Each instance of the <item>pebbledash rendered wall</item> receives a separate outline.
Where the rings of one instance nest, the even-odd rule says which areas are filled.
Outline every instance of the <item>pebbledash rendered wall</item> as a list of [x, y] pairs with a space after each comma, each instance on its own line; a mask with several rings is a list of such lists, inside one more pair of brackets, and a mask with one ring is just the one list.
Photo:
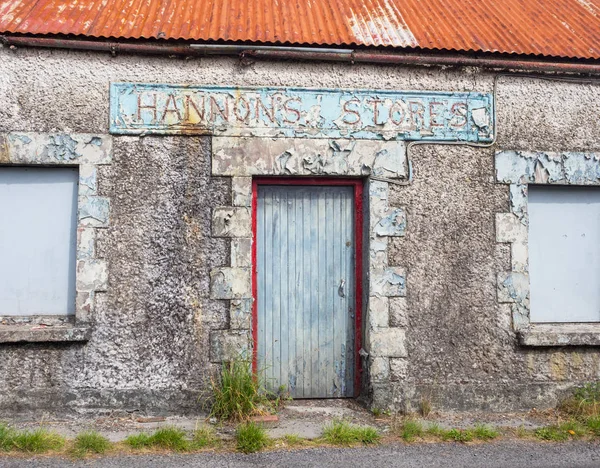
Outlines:
[[[471, 69], [418, 68], [320, 63], [260, 62], [244, 67], [234, 58], [213, 58], [186, 60], [35, 49], [0, 49], [0, 164], [66, 164], [80, 167], [77, 278], [77, 315], [69, 321], [32, 319], [28, 322], [0, 316], [0, 413], [5, 414], [48, 411], [61, 413], [118, 410], [164, 413], [199, 412], [210, 380], [230, 352], [249, 343], [247, 280], [220, 281], [248, 267], [248, 186], [250, 174], [228, 174], [218, 168], [219, 156], [232, 151], [229, 141], [205, 136], [122, 136], [109, 134], [109, 82], [163, 83], [251, 87], [270, 86], [495, 93], [497, 142], [488, 148], [438, 144], [396, 145], [406, 157], [392, 183], [368, 180], [371, 195], [369, 210], [401, 214], [402, 228], [390, 235], [368, 232], [367, 244], [388, 243], [380, 260], [404, 280], [404, 290], [387, 295], [372, 278], [365, 291], [363, 398], [378, 408], [414, 409], [422, 397], [441, 410], [521, 410], [551, 406], [574, 385], [600, 378], [600, 332], [593, 326], [534, 326], [528, 320], [526, 183], [597, 184], [599, 180], [600, 124], [600, 94], [596, 85], [581, 81], [552, 81]], [[239, 295], [222, 288], [240, 284]]]

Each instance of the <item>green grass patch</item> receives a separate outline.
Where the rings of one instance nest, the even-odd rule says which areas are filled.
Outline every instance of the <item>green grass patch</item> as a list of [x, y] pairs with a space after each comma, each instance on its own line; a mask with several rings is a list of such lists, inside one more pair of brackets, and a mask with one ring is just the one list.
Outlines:
[[569, 439], [569, 435], [568, 432], [563, 431], [556, 425], [552, 425], [550, 426], [544, 427], [536, 429], [534, 432], [535, 437], [541, 440], [550, 441], [564, 441]]
[[254, 415], [262, 414], [272, 409], [279, 404], [279, 398], [274, 403], [266, 397], [266, 393], [261, 383], [261, 377], [253, 374], [251, 361], [238, 358], [233, 361], [223, 364], [219, 379], [211, 380], [212, 396], [212, 405], [210, 415], [223, 420], [243, 421]]
[[521, 425], [515, 429], [515, 435], [519, 438], [526, 438], [531, 436], [532, 434], [532, 432], [524, 427], [524, 425]]
[[282, 437], [287, 446], [296, 446], [304, 444], [305, 441], [306, 440], [295, 434], [287, 434]]
[[534, 436], [540, 440], [551, 441], [565, 441], [572, 438], [578, 438], [587, 436], [590, 432], [590, 426], [586, 426], [576, 420], [571, 420], [555, 425], [551, 425], [534, 430]]
[[438, 423], [434, 423], [430, 425], [429, 426], [425, 432], [429, 435], [434, 437], [443, 438], [444, 432], [445, 432]]
[[65, 444], [65, 438], [56, 433], [41, 428], [33, 431], [18, 431], [13, 432], [10, 442], [11, 444], [11, 449], [28, 453], [44, 453], [44, 452], [61, 450]]
[[595, 436], [600, 436], [600, 416], [594, 416], [596, 417], [591, 417], [586, 419], [585, 423], [589, 431]]
[[442, 435], [442, 439], [447, 441], [450, 440], [458, 442], [469, 442], [473, 440], [474, 436], [473, 430], [467, 429], [461, 429], [453, 428], [443, 432]]
[[219, 444], [219, 440], [213, 427], [207, 426], [201, 426], [196, 429], [193, 434], [191, 444], [193, 449], [200, 449], [213, 447]]
[[152, 441], [152, 446], [155, 447], [175, 451], [185, 451], [190, 449], [190, 443], [186, 438], [186, 434], [184, 430], [174, 427], [165, 427], [159, 429], [153, 433], [151, 437]]
[[134, 449], [148, 448], [153, 446], [153, 440], [151, 435], [143, 432], [142, 433], [134, 434], [128, 436], [124, 441], [125, 444]]
[[573, 395], [561, 402], [559, 409], [563, 412], [572, 416], [600, 416], [600, 381], [596, 382], [588, 383], [574, 390]]
[[559, 425], [559, 429], [569, 434], [570, 437], [577, 438], [582, 437], [588, 435], [587, 428], [583, 424], [576, 420], [570, 420]]
[[324, 427], [322, 439], [330, 444], [347, 446], [361, 443], [366, 445], [379, 443], [381, 437], [375, 428], [367, 426], [360, 426], [348, 423], [347, 421], [341, 420], [335, 420]]
[[499, 431], [489, 425], [479, 424], [478, 423], [472, 431], [474, 438], [479, 440], [486, 441], [493, 440], [499, 436]]
[[89, 454], [104, 454], [111, 446], [111, 442], [105, 437], [95, 431], [88, 431], [77, 435], [73, 442], [72, 453], [78, 457], [83, 457]]
[[140, 433], [128, 436], [124, 441], [125, 444], [134, 449], [153, 448], [158, 448], [175, 451], [186, 451], [194, 448], [193, 443], [186, 438], [186, 431], [175, 427], [168, 426], [156, 430], [153, 434]]
[[238, 426], [235, 433], [237, 450], [243, 453], [255, 453], [269, 446], [270, 440], [265, 430], [262, 426], [252, 422], [245, 422]]
[[13, 447], [12, 441], [14, 436], [15, 431], [11, 428], [5, 424], [0, 423], [0, 451], [10, 451]]
[[417, 421], [411, 420], [404, 420], [395, 431], [405, 442], [412, 442], [415, 438], [419, 438], [423, 436], [425, 432], [423, 427], [421, 423]]

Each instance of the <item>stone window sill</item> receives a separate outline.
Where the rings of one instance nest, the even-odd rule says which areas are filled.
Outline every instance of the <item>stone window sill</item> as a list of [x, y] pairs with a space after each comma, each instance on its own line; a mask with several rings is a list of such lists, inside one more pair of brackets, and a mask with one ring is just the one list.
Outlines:
[[89, 326], [77, 325], [50, 326], [36, 325], [9, 325], [7, 326], [0, 326], [0, 343], [64, 342], [84, 342], [90, 339], [91, 330]]
[[523, 330], [519, 331], [518, 336], [520, 344], [524, 346], [539, 347], [566, 346], [600, 346], [600, 323], [582, 323], [580, 324], [533, 324]]

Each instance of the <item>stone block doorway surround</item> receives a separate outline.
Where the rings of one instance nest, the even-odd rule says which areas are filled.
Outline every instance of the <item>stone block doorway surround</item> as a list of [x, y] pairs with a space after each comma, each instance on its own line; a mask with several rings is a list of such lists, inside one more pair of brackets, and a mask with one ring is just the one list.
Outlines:
[[212, 236], [231, 238], [230, 264], [211, 270], [211, 298], [230, 301], [229, 328], [210, 331], [210, 354], [212, 362], [224, 362], [245, 351], [250, 354], [254, 344], [252, 325], [253, 308], [252, 271], [252, 224], [253, 178], [270, 176], [319, 179], [353, 178], [362, 179], [364, 186], [363, 204], [364, 208], [363, 247], [362, 309], [363, 323], [361, 333], [362, 348], [356, 350], [362, 363], [361, 394], [369, 394], [374, 406], [386, 407], [393, 403], [390, 399], [391, 375], [400, 375], [406, 367], [405, 321], [393, 320], [396, 315], [406, 316], [406, 271], [402, 266], [390, 263], [388, 256], [388, 238], [394, 236], [404, 237], [407, 225], [405, 210], [401, 207], [391, 207], [388, 202], [389, 187], [391, 183], [407, 181], [409, 173], [405, 143], [397, 141], [358, 140], [340, 140], [289, 138], [212, 137], [212, 176], [231, 177], [232, 197], [230, 206], [213, 207]]

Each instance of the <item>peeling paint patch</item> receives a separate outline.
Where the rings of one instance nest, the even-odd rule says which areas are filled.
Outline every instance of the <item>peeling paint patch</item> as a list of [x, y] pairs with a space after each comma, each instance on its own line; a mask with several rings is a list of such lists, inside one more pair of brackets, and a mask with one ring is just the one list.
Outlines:
[[79, 166], [79, 195], [95, 195], [97, 191], [97, 171], [96, 166], [88, 164], [84, 164]]
[[216, 137], [212, 139], [213, 148], [212, 171], [213, 175], [244, 177], [255, 175], [302, 175], [363, 176], [372, 174], [388, 178], [408, 179], [408, 166], [406, 158], [406, 148], [404, 142], [383, 142], [364, 140], [357, 141], [341, 140], [266, 138], [240, 138]]
[[109, 219], [110, 203], [109, 199], [105, 197], [87, 196], [83, 196], [79, 198], [78, 209], [78, 216], [80, 225], [87, 226], [103, 227], [108, 225]]
[[499, 182], [523, 185], [528, 183], [547, 184], [595, 185], [600, 183], [600, 153], [562, 152], [536, 152], [514, 151], [502, 151], [496, 153], [496, 177]]
[[102, 260], [92, 259], [90, 260], [81, 260], [77, 262], [77, 270], [76, 285], [77, 291], [106, 291], [108, 286], [108, 271], [106, 262]]
[[0, 148], [0, 156], [5, 158], [6, 162], [24, 164], [110, 164], [112, 155], [112, 138], [108, 136], [102, 136], [86, 134], [72, 134], [58, 133], [54, 134], [36, 133], [9, 133], [0, 138], [0, 142], [4, 141], [4, 153], [4, 157]]
[[376, 225], [374, 229], [374, 233], [379, 236], [404, 236], [406, 229], [406, 216], [405, 211], [399, 208], [395, 208], [388, 211], [385, 215]]
[[498, 276], [498, 301], [502, 303], [509, 303], [513, 302], [529, 307], [529, 278], [527, 274], [518, 272], [509, 272], [507, 273], [500, 273]]
[[383, 296], [387, 297], [402, 296], [406, 296], [406, 281], [404, 269], [400, 267], [389, 267], [382, 270], [376, 270], [371, 273], [371, 294], [375, 296]]

